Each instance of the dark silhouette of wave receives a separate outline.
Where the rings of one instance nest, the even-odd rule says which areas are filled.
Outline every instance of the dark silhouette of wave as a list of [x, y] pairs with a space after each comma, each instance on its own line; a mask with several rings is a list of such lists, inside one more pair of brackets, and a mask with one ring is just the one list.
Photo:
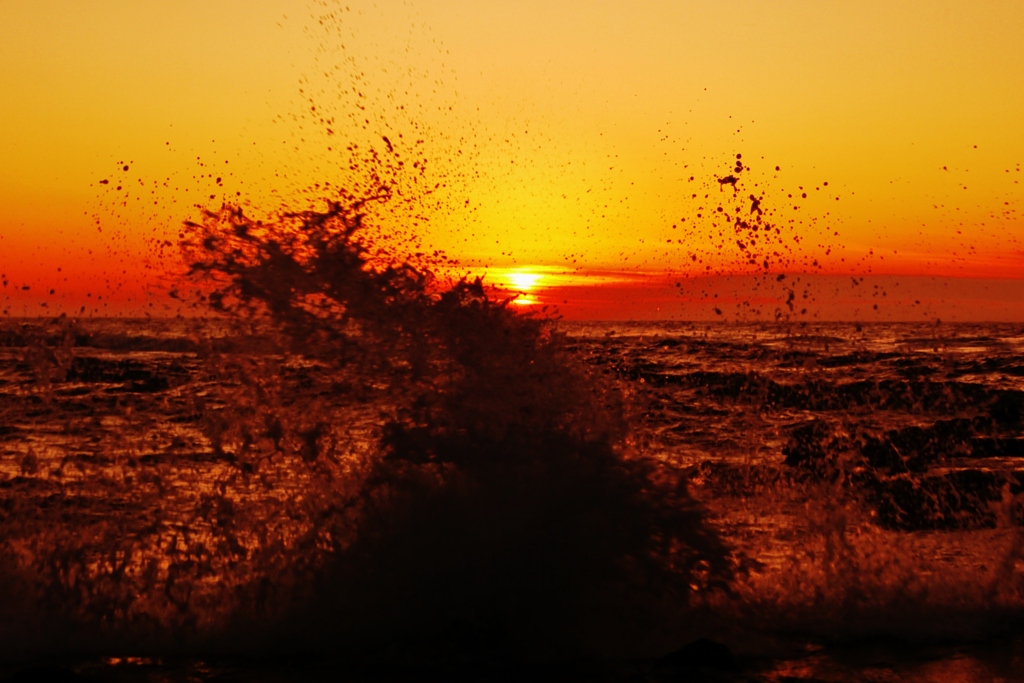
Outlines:
[[362, 659], [435, 663], [487, 660], [546, 661], [638, 654], [658, 656], [700, 628], [697, 617], [708, 596], [726, 592], [739, 563], [712, 527], [678, 471], [646, 455], [632, 443], [628, 409], [620, 388], [581, 361], [550, 319], [518, 314], [473, 279], [442, 286], [425, 266], [391, 258], [362, 232], [366, 209], [368, 201], [336, 201], [324, 211], [286, 214], [274, 221], [256, 221], [230, 206], [185, 226], [183, 246], [195, 282], [215, 322], [181, 321], [159, 334], [90, 329], [67, 319], [6, 330], [8, 348], [26, 349], [18, 365], [20, 398], [37, 406], [14, 429], [19, 434], [65, 420], [65, 435], [22, 451], [5, 483], [1, 627], [11, 652], [116, 650], [282, 652], [311, 649]]

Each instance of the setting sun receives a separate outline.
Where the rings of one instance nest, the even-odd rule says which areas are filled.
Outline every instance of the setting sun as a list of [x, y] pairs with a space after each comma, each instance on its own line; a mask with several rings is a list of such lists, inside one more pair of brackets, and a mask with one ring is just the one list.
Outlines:
[[531, 293], [536, 287], [543, 276], [538, 273], [519, 271], [521, 272], [513, 272], [508, 275], [508, 279], [511, 286], [516, 292], [517, 296], [513, 301], [514, 304], [520, 306], [529, 306], [539, 303], [537, 297]]
[[541, 303], [539, 293], [548, 291], [555, 284], [555, 280], [561, 277], [557, 274], [541, 272], [550, 269], [543, 266], [535, 267], [503, 268], [493, 268], [486, 273], [485, 281], [502, 296], [511, 297], [513, 305], [520, 306], [529, 306]]
[[525, 293], [533, 289], [542, 278], [541, 274], [529, 272], [513, 272], [508, 275], [508, 279], [511, 285], [516, 289]]

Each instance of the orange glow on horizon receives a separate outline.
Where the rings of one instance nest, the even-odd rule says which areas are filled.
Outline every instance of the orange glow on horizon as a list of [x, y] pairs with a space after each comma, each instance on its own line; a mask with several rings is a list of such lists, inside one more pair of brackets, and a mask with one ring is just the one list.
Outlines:
[[[656, 283], [758, 274], [1020, 280], [1024, 277], [1024, 142], [1016, 113], [1024, 109], [1024, 53], [1017, 46], [1024, 5], [1008, 2], [819, 3], [801, 0], [766, 4], [571, 2], [313, 2], [299, 9], [288, 0], [256, 0], [245, 4], [188, 0], [168, 6], [115, 0], [98, 5], [44, 0], [0, 5], [0, 275], [0, 314], [128, 311], [173, 314], [177, 304], [166, 297], [169, 274], [180, 268], [174, 244], [182, 221], [231, 201], [258, 215], [323, 206], [337, 187], [369, 192], [377, 182], [394, 190], [390, 205], [372, 208], [375, 225], [402, 238], [394, 252], [443, 252], [525, 308], [564, 307], [586, 286], [587, 316], [641, 309], [672, 317], [705, 310]], [[732, 220], [754, 220], [760, 209], [778, 232], [779, 242], [767, 240], [768, 230], [734, 232]]]

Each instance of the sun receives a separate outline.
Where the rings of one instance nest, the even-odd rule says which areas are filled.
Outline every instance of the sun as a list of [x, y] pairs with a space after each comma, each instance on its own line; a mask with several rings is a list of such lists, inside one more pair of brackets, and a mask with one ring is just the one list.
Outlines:
[[531, 270], [509, 269], [499, 274], [498, 279], [503, 289], [515, 295], [511, 303], [517, 306], [531, 306], [540, 302], [536, 296], [544, 278], [544, 274]]
[[528, 292], [534, 288], [542, 277], [540, 273], [524, 272], [510, 272], [507, 277], [511, 287], [512, 288], [522, 292]]

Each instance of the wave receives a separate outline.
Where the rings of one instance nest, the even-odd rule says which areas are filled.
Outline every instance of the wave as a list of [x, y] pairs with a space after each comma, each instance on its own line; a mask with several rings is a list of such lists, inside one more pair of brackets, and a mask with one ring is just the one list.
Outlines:
[[[443, 283], [423, 257], [405, 259], [373, 222], [384, 191], [365, 201], [345, 196], [318, 210], [256, 220], [228, 206], [183, 227], [183, 246], [202, 319], [163, 321], [13, 321], [0, 328], [0, 449], [0, 654], [9, 657], [91, 652], [271, 655], [314, 651], [369, 666], [446, 667], [655, 658], [698, 636], [719, 638], [741, 653], [785, 657], [797, 647], [895, 635], [912, 640], [976, 638], [1016, 632], [1022, 612], [1020, 472], [994, 463], [1020, 457], [1021, 393], [1011, 380], [1019, 361], [1011, 343], [994, 357], [916, 352], [946, 343], [916, 329], [851, 332], [834, 325], [815, 329], [625, 325], [615, 334], [593, 323], [583, 335], [554, 319], [527, 314], [493, 295], [480, 279]], [[970, 343], [999, 347], [1009, 330], [971, 331]]]
[[[312, 648], [366, 657], [453, 659], [500, 655], [532, 660], [661, 653], [700, 628], [693, 617], [712, 594], [725, 592], [742, 563], [710, 525], [680, 474], [632, 445], [627, 402], [617, 384], [603, 379], [573, 353], [550, 319], [519, 314], [473, 279], [444, 286], [422, 265], [382, 258], [380, 245], [363, 238], [367, 207], [384, 196], [258, 222], [229, 206], [185, 227], [183, 246], [193, 279], [224, 334], [216, 345], [196, 335], [155, 343], [82, 333], [70, 324], [62, 362], [36, 361], [52, 371], [40, 406], [70, 406], [67, 387], [85, 385], [129, 398], [90, 404], [95, 422], [85, 425], [53, 475], [42, 477], [50, 456], [25, 453], [19, 475], [12, 477], [2, 545], [11, 579], [3, 584], [23, 599], [5, 602], [1, 621], [8, 646], [79, 650], [122, 648], [279, 652]], [[36, 638], [13, 638], [33, 630], [15, 624], [28, 613], [39, 626]], [[153, 357], [153, 349], [177, 352], [177, 361]], [[75, 466], [84, 474], [71, 484], [66, 476]], [[122, 355], [103, 356], [97, 340]], [[164, 439], [159, 448], [143, 446], [145, 440]], [[117, 417], [117, 434], [102, 428]], [[94, 346], [75, 352], [76, 340]], [[33, 513], [27, 505], [51, 501]]]

